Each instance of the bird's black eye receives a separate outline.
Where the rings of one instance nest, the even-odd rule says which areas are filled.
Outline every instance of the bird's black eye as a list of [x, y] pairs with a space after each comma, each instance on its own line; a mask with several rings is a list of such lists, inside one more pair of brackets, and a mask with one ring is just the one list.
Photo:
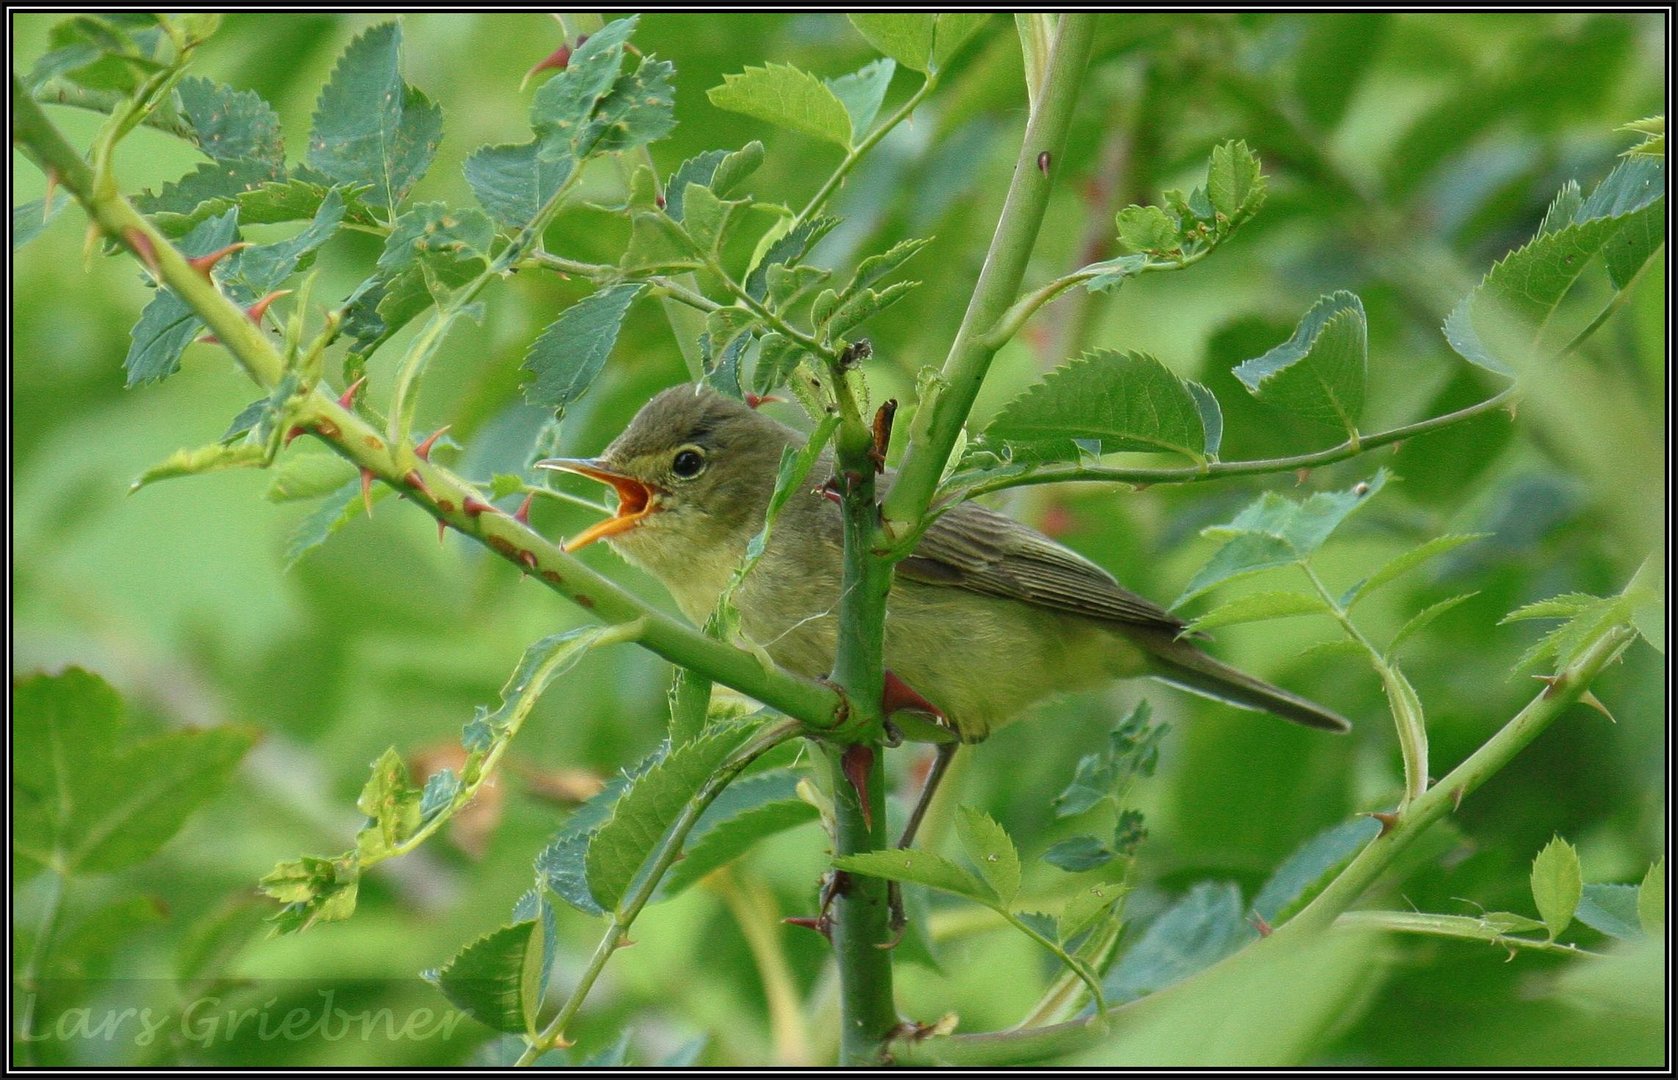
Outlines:
[[705, 466], [705, 459], [702, 451], [694, 447], [684, 447], [676, 453], [672, 462], [672, 471], [678, 478], [689, 479], [696, 477], [702, 472]]

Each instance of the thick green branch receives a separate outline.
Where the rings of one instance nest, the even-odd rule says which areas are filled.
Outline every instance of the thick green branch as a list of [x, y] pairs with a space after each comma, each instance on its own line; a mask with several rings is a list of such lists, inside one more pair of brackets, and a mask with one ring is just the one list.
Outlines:
[[[641, 644], [672, 662], [690, 667], [821, 730], [839, 724], [846, 714], [843, 699], [834, 689], [765, 664], [756, 655], [715, 640], [643, 602], [516, 519], [490, 506], [487, 498], [449, 470], [416, 457], [409, 448], [400, 456], [372, 425], [317, 388], [299, 407], [295, 422], [355, 464], [419, 504], [446, 525], [481, 542], [582, 607], [598, 622], [616, 624], [645, 619]], [[284, 375], [284, 361], [267, 334], [201, 274], [119, 194], [94, 195], [94, 172], [57, 131], [13, 75], [14, 142], [82, 203], [99, 230], [134, 253], [207, 324], [253, 381], [271, 390]]]
[[1009, 189], [981, 274], [943, 367], [941, 384], [920, 403], [897, 480], [883, 507], [887, 530], [901, 538], [913, 534], [930, 504], [951, 451], [963, 427], [996, 351], [982, 339], [1015, 301], [1046, 210], [1056, 161], [1062, 159], [1073, 108], [1091, 48], [1095, 15], [1069, 12], [1059, 18], [1042, 90], [1026, 126]]

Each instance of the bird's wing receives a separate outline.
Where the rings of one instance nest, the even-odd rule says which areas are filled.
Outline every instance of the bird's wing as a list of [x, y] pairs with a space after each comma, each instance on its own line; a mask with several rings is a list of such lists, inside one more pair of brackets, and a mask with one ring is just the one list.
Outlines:
[[913, 580], [965, 589], [1095, 618], [1158, 628], [1176, 633], [1185, 625], [1160, 606], [1123, 588], [1105, 570], [1030, 528], [973, 503], [964, 503], [941, 516], [928, 528], [912, 555], [899, 562], [897, 572]]

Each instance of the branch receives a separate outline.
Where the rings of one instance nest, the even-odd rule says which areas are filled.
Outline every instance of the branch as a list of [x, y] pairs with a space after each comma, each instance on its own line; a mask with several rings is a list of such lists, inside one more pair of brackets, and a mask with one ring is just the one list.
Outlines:
[[944, 364], [939, 385], [929, 388], [918, 409], [899, 474], [882, 508], [887, 532], [900, 538], [914, 534], [931, 501], [946, 464], [996, 351], [981, 339], [1015, 300], [1047, 206], [1055, 160], [1061, 159], [1080, 82], [1090, 54], [1095, 16], [1085, 13], [1066, 13], [1059, 18], [1042, 89], [1026, 127], [1010, 186], [980, 277]]
[[845, 157], [806, 205], [792, 221], [790, 231], [805, 222], [822, 207], [860, 160], [888, 133], [911, 115], [913, 111], [933, 90], [937, 83], [936, 73], [928, 72], [922, 84], [906, 102], [855, 146], [847, 150]]
[[[583, 608], [593, 620], [610, 625], [645, 619], [641, 644], [671, 662], [687, 666], [819, 729], [830, 730], [843, 723], [848, 709], [835, 689], [766, 664], [754, 654], [713, 639], [640, 600], [509, 515], [495, 509], [481, 493], [455, 474], [407, 451], [402, 464], [379, 430], [317, 388], [300, 404], [295, 422], [346, 458], [424, 508], [445, 525], [479, 541]], [[99, 230], [134, 253], [207, 324], [250, 378], [265, 389], [272, 389], [284, 375], [284, 361], [268, 336], [211, 282], [192, 268], [176, 248], [118, 193], [94, 194], [94, 172], [44, 115], [13, 74], [14, 144], [46, 170], [80, 201]]]

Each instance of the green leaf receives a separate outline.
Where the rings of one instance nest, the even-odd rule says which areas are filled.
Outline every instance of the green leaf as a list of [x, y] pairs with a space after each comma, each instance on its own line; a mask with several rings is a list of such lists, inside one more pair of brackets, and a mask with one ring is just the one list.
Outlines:
[[1083, 756], [1078, 763], [1073, 780], [1052, 802], [1057, 818], [1066, 818], [1089, 810], [1104, 800], [1120, 802], [1134, 779], [1151, 775], [1157, 765], [1159, 744], [1168, 726], [1151, 724], [1151, 704], [1143, 698], [1109, 733], [1106, 745], [1099, 751]]
[[753, 391], [760, 395], [767, 394], [786, 381], [801, 360], [810, 355], [802, 346], [778, 333], [769, 333], [762, 338], [757, 361], [754, 366], [752, 376]]
[[579, 133], [576, 143], [578, 157], [632, 150], [662, 138], [675, 126], [674, 109], [673, 64], [647, 57], [641, 60], [635, 71], [620, 76], [609, 91], [596, 105], [592, 116]]
[[708, 91], [708, 99], [716, 107], [767, 122], [779, 127], [823, 140], [848, 149], [852, 142], [852, 124], [850, 114], [831, 88], [815, 76], [790, 65], [772, 63], [760, 68], [748, 67], [740, 74], [725, 75], [723, 84]]
[[1176, 249], [1181, 243], [1178, 222], [1156, 206], [1130, 205], [1119, 211], [1114, 218], [1120, 242], [1134, 252], [1161, 252]]
[[1161, 990], [1206, 968], [1259, 938], [1257, 930], [1245, 920], [1239, 887], [1230, 882], [1200, 882], [1182, 899], [1153, 921], [1102, 981], [1109, 1005], [1122, 1004]]
[[1212, 153], [1207, 176], [1207, 196], [1215, 212], [1237, 224], [1252, 216], [1265, 201], [1266, 187], [1258, 159], [1242, 140], [1219, 144]]
[[309, 226], [295, 236], [283, 241], [249, 247], [233, 254], [222, 279], [230, 285], [244, 285], [253, 297], [260, 297], [275, 289], [289, 277], [301, 263], [336, 233], [345, 216], [345, 202], [337, 189], [332, 189], [323, 199]]
[[1084, 283], [1088, 292], [1109, 292], [1115, 290], [1126, 281], [1141, 274], [1148, 265], [1148, 259], [1143, 255], [1138, 254], [1118, 257], [1089, 265], [1083, 269], [1096, 272]]
[[1349, 609], [1360, 600], [1377, 589], [1418, 567], [1429, 560], [1463, 545], [1490, 535], [1486, 533], [1446, 534], [1427, 541], [1391, 559], [1347, 592], [1340, 600], [1341, 607]]
[[345, 301], [344, 332], [352, 341], [351, 367], [362, 365], [370, 351], [420, 313], [437, 305], [449, 292], [473, 279], [485, 267], [495, 228], [489, 218], [477, 209], [452, 210], [440, 202], [415, 204], [397, 218], [373, 272]]
[[849, 334], [853, 329], [891, 306], [920, 284], [914, 281], [900, 281], [892, 284], [881, 290], [867, 289], [841, 304], [822, 324], [822, 330], [828, 339], [837, 339]]
[[[178, 371], [181, 355], [198, 335], [204, 323], [173, 291], [160, 289], [143, 311], [131, 334], [131, 344], [124, 361], [127, 387], [161, 380]], [[178, 243], [182, 253], [190, 257], [204, 255], [233, 243], [237, 236], [237, 212], [230, 212], [203, 222]]]
[[13, 732], [13, 864], [26, 874], [50, 866], [66, 876], [119, 870], [148, 859], [175, 835], [189, 817], [219, 792], [256, 739], [252, 732], [230, 727], [184, 730], [135, 741], [122, 718], [122, 700], [104, 680], [77, 667], [55, 676], [37, 675], [14, 684], [12, 700]]
[[586, 858], [587, 878], [592, 895], [604, 909], [616, 909], [646, 858], [682, 809], [742, 741], [739, 727], [715, 727], [677, 748], [634, 780], [613, 810], [611, 818], [602, 825], [590, 843]]
[[1172, 607], [1176, 607], [1216, 584], [1265, 569], [1300, 562], [1312, 555], [1347, 516], [1380, 491], [1389, 475], [1382, 469], [1369, 481], [1342, 492], [1318, 492], [1299, 503], [1275, 492], [1265, 492], [1227, 524], [1202, 529], [1202, 535], [1230, 538], [1195, 575]]
[[965, 805], [960, 807], [956, 826], [964, 851], [1004, 906], [1010, 904], [1018, 892], [1021, 879], [1021, 868], [1018, 853], [1006, 831], [993, 819], [981, 811]]
[[1322, 297], [1304, 316], [1291, 339], [1261, 356], [1245, 361], [1233, 373], [1258, 400], [1310, 418], [1337, 425], [1354, 437], [1364, 401], [1367, 352], [1367, 325], [1361, 301], [1352, 293], [1340, 291]]
[[393, 22], [369, 28], [350, 43], [316, 102], [307, 157], [308, 165], [338, 182], [369, 185], [367, 204], [393, 211], [429, 167], [442, 136], [442, 114], [440, 108], [401, 78], [401, 25]]
[[853, 144], [866, 135], [877, 115], [896, 68], [895, 62], [889, 58], [873, 61], [853, 73], [834, 79], [824, 80], [825, 84], [844, 107], [850, 118], [851, 140]]
[[464, 163], [465, 176], [476, 197], [497, 223], [510, 229], [523, 228], [543, 206], [557, 194], [576, 169], [577, 163], [567, 143], [554, 148], [537, 139], [527, 144], [479, 147]]
[[687, 184], [696, 183], [711, 190], [717, 196], [725, 196], [761, 165], [764, 155], [764, 146], [760, 141], [754, 140], [739, 150], [732, 152], [713, 150], [689, 159], [680, 166], [667, 183], [665, 212], [672, 220], [680, 222], [683, 218], [683, 193]]
[[742, 779], [730, 785], [700, 817], [687, 841], [681, 860], [672, 867], [661, 885], [660, 898], [670, 898], [741, 855], [766, 837], [812, 821], [818, 816], [816, 808], [796, 796], [799, 775], [791, 770], [779, 770]]
[[1505, 615], [1500, 621], [1500, 625], [1518, 621], [1546, 618], [1571, 618], [1587, 612], [1604, 602], [1604, 598], [1575, 591], [1527, 604]]
[[1449, 315], [1443, 327], [1449, 344], [1468, 361], [1500, 375], [1513, 376], [1519, 366], [1530, 361], [1552, 314], [1596, 255], [1605, 252], [1612, 282], [1622, 289], [1653, 252], [1664, 233], [1664, 161], [1651, 158], [1631, 158], [1620, 163], [1583, 203], [1568, 224], [1540, 235], [1496, 264], [1481, 282]]
[[1328, 610], [1320, 598], [1312, 595], [1286, 591], [1256, 593], [1236, 598], [1191, 621], [1184, 632], [1191, 632], [1229, 625], [1309, 614], [1328, 614]]
[[271, 502], [282, 503], [323, 497], [357, 479], [357, 470], [355, 466], [338, 455], [330, 453], [296, 453], [285, 456], [273, 470], [273, 477], [263, 497]]
[[1517, 660], [1516, 670], [1524, 670], [1552, 658], [1559, 668], [1572, 662], [1576, 655], [1601, 633], [1616, 624], [1629, 621], [1644, 599], [1637, 591], [1629, 591], [1611, 597], [1599, 598], [1580, 593], [1566, 594], [1525, 606], [1505, 616], [1499, 624], [1526, 619], [1561, 617], [1567, 620], [1533, 645]]
[[1056, 939], [1065, 945], [1126, 895], [1127, 887], [1118, 883], [1104, 882], [1087, 887], [1076, 894], [1067, 902], [1056, 924]]
[[847, 16], [855, 29], [876, 49], [906, 67], [919, 72], [937, 71], [951, 57], [969, 36], [981, 26], [987, 17], [987, 13], [968, 12], [964, 13], [888, 13], [851, 14]]
[[542, 954], [542, 928], [537, 920], [502, 927], [477, 939], [455, 955], [432, 979], [440, 991], [459, 1009], [497, 1031], [516, 1034], [536, 1030], [532, 1021], [540, 1002], [531, 1000], [528, 993], [537, 982]]
[[155, 212], [150, 215], [154, 225], [167, 236], [175, 237], [185, 233], [205, 219], [237, 208], [240, 222], [246, 225], [307, 221], [315, 217], [330, 192], [337, 191], [344, 204], [344, 220], [363, 225], [377, 225], [376, 218], [360, 197], [369, 189], [362, 185], [325, 185], [294, 176], [290, 179], [262, 182], [251, 187], [242, 187], [235, 193], [207, 198], [187, 212]]
[[387, 857], [400, 845], [410, 839], [421, 823], [422, 790], [411, 783], [406, 764], [393, 746], [387, 749], [374, 764], [372, 771], [357, 800], [357, 807], [369, 819], [357, 835], [357, 853], [364, 863]]
[[1299, 910], [1320, 891], [1332, 874], [1379, 834], [1380, 823], [1369, 817], [1358, 817], [1323, 830], [1303, 843], [1279, 865], [1255, 896], [1251, 910], [1268, 925], [1274, 926]]
[[177, 450], [162, 462], [147, 469], [131, 483], [129, 490], [131, 494], [160, 480], [190, 475], [196, 475], [236, 468], [260, 467], [267, 463], [267, 454], [264, 446], [251, 444], [231, 445], [218, 443], [199, 448]]
[[14, 207], [12, 221], [12, 250], [16, 252], [41, 232], [70, 200], [68, 194], [61, 190], [54, 193], [50, 208], [42, 199], [33, 200]]
[[628, 308], [646, 287], [640, 283], [624, 283], [600, 290], [567, 309], [533, 343], [522, 366], [535, 377], [523, 387], [526, 400], [537, 405], [562, 410], [581, 397], [599, 375], [615, 343]]
[[[287, 569], [295, 565], [300, 558], [364, 512], [359, 479], [350, 481], [329, 496], [297, 525], [288, 540], [285, 555]], [[384, 498], [391, 490], [387, 485], [374, 485], [369, 493], [374, 501]]]
[[1665, 119], [1663, 114], [1620, 126], [1615, 131], [1643, 135], [1643, 141], [1623, 152], [1621, 156], [1646, 156], [1664, 159]]
[[1445, 599], [1428, 606], [1407, 621], [1394, 636], [1386, 650], [1386, 655], [1389, 659], [1395, 655], [1400, 645], [1406, 640], [1424, 628], [1441, 615], [1467, 600], [1478, 594], [1478, 589]]
[[1582, 878], [1578, 855], [1574, 848], [1559, 837], [1555, 837], [1535, 858], [1531, 873], [1531, 887], [1538, 912], [1545, 925], [1550, 940], [1554, 940], [1573, 920], [1582, 896]]
[[774, 266], [796, 264], [806, 256], [812, 246], [841, 222], [838, 217], [819, 215], [805, 221], [773, 241], [755, 262], [745, 281], [746, 291], [753, 300], [762, 301], [767, 294], [767, 272]]
[[202, 152], [216, 161], [251, 160], [265, 163], [283, 175], [285, 160], [279, 118], [271, 106], [253, 91], [237, 91], [202, 77], [187, 77], [178, 82], [176, 89], [182, 116], [192, 126], [195, 143]]
[[308, 856], [280, 864], [259, 882], [262, 892], [288, 905], [272, 918], [276, 933], [297, 933], [320, 921], [340, 921], [353, 914], [358, 895], [360, 875], [359, 863], [353, 854], [333, 860]]
[[1086, 871], [1105, 865], [1117, 857], [1118, 853], [1097, 837], [1086, 835], [1081, 835], [1057, 842], [1045, 851], [1042, 858], [1057, 868], [1070, 873]]
[[1627, 884], [1592, 884], [1584, 884], [1574, 916], [1582, 923], [1606, 935], [1621, 939], [1634, 939], [1643, 935], [1638, 912], [1638, 886]]
[[996, 903], [989, 887], [949, 860], [930, 852], [911, 848], [901, 848], [884, 851], [872, 851], [835, 858], [833, 866], [842, 871], [924, 886], [956, 894], [989, 905]]
[[1651, 865], [1638, 889], [1636, 908], [1639, 924], [1645, 933], [1651, 936], [1666, 934], [1666, 896], [1665, 871], [1666, 861], [1664, 856]]
[[1080, 453], [1075, 440], [1097, 440], [1101, 451], [1171, 451], [1199, 462], [1205, 461], [1207, 440], [1198, 402], [1185, 381], [1147, 353], [1096, 350], [1050, 372], [1045, 379], [1008, 403], [986, 429], [986, 439], [1007, 443], [1020, 455], [1039, 458], [1074, 458]]

